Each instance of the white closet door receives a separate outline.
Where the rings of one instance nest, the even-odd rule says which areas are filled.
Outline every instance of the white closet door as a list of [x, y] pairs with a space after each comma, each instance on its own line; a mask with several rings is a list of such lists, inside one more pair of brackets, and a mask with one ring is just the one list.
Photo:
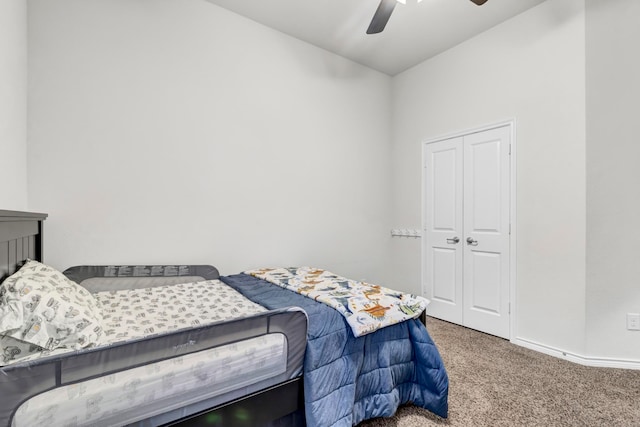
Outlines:
[[425, 296], [431, 300], [426, 314], [505, 338], [510, 338], [510, 228], [510, 126], [505, 126], [484, 131], [424, 144], [424, 208], [423, 279]]
[[464, 325], [498, 336], [509, 338], [509, 276], [510, 272], [509, 233], [509, 200], [510, 190], [509, 145], [510, 135], [508, 126], [464, 136], [464, 234], [463, 277]]
[[431, 301], [427, 311], [429, 315], [457, 323], [463, 324], [463, 277], [462, 273], [463, 237], [462, 229], [463, 221], [463, 161], [462, 138], [456, 138], [425, 145], [425, 214], [424, 234], [426, 243], [425, 252], [425, 267], [424, 276], [426, 295]]

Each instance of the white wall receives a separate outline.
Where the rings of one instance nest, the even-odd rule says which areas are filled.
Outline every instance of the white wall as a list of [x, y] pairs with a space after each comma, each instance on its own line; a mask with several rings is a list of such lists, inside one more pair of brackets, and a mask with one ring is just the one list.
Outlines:
[[640, 313], [640, 234], [638, 227], [640, 216], [640, 145], [639, 141], [640, 129], [638, 102], [640, 98], [640, 57], [638, 53], [640, 4], [637, 0], [587, 0], [586, 26], [587, 30], [586, 50], [587, 66], [587, 273], [587, 352], [595, 357], [640, 360], [640, 331], [626, 331], [626, 313]]
[[[585, 34], [583, 0], [552, 0], [544, 3], [454, 48], [393, 78], [392, 165], [394, 172], [392, 225], [402, 228], [421, 228], [421, 142], [440, 136], [514, 118], [517, 126], [517, 286], [516, 312], [517, 330], [512, 337], [580, 354], [584, 352], [585, 326]], [[420, 239], [391, 239], [394, 278], [409, 291], [421, 292]]]
[[27, 11], [26, 0], [1, 0], [0, 5], [0, 180], [3, 184], [0, 199], [0, 209], [19, 210], [26, 210], [27, 206]]
[[251, 267], [275, 265], [316, 265], [357, 278], [384, 281], [389, 223], [390, 83], [389, 77], [262, 26], [202, 0], [31, 0], [29, 4], [30, 70], [30, 97], [29, 204], [32, 209], [48, 212], [46, 246], [47, 262], [61, 268], [77, 264], [104, 263], [213, 263], [226, 275]]

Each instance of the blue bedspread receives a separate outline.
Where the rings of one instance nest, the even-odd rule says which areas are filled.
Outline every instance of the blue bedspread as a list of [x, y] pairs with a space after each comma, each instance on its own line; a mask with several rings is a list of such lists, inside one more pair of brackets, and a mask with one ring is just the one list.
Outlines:
[[442, 417], [447, 417], [448, 405], [448, 377], [438, 351], [423, 325], [416, 319], [390, 326], [358, 338], [354, 337], [343, 316], [334, 309], [291, 291], [246, 274], [237, 274], [220, 279], [252, 300], [270, 309], [297, 306], [303, 308], [309, 316], [308, 340], [304, 366], [304, 392], [307, 427], [341, 426], [350, 427], [366, 419], [393, 415], [400, 404], [409, 403], [425, 408]]

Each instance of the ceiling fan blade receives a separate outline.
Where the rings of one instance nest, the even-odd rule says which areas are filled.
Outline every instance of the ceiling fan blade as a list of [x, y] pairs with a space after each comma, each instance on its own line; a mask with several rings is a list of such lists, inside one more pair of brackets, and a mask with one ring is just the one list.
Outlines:
[[484, 4], [488, 0], [470, 0], [474, 3], [479, 6]]
[[388, 21], [397, 2], [397, 0], [381, 0], [381, 1], [378, 7], [366, 32], [368, 34], [374, 34], [379, 33], [383, 31]]

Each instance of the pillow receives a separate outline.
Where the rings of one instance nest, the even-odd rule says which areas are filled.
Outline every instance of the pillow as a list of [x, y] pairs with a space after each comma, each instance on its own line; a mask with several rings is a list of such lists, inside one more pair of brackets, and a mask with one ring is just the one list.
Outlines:
[[20, 270], [5, 280], [0, 287], [0, 335], [13, 338], [49, 350], [59, 348], [78, 349], [99, 344], [103, 329], [102, 307], [88, 291], [66, 277], [60, 272], [51, 267], [29, 259]]

